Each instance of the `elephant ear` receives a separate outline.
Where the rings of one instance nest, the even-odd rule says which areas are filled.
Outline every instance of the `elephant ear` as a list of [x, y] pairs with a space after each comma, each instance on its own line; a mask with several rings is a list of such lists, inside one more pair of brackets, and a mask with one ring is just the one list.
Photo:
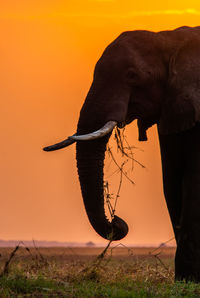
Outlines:
[[169, 69], [169, 79], [167, 89], [167, 93], [162, 107], [161, 116], [158, 126], [159, 132], [162, 134], [167, 134], [176, 133], [187, 130], [195, 126], [196, 122], [200, 121], [200, 40], [190, 40], [178, 49], [176, 53], [171, 57]]

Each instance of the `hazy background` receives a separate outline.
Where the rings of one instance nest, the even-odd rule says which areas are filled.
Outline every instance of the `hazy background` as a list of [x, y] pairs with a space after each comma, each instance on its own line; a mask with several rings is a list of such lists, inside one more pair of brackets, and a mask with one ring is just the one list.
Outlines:
[[[104, 242], [90, 226], [84, 210], [77, 176], [74, 145], [61, 151], [46, 153], [42, 151], [42, 147], [59, 141], [74, 133], [80, 109], [91, 83], [94, 66], [106, 46], [123, 31], [139, 29], [156, 30], [172, 29], [184, 25], [199, 26], [200, 1], [168, 1], [164, 3], [157, 1], [142, 1], [136, 4], [131, 1], [105, 0], [27, 1], [15, 1], [7, 0], [0, 3], [0, 31], [1, 35], [0, 58], [1, 71], [0, 76], [0, 132], [0, 162], [1, 166], [0, 181], [1, 206], [0, 227], [0, 239], [30, 239], [85, 242], [85, 241]], [[133, 186], [124, 179], [116, 213], [127, 221], [130, 229], [129, 234], [122, 242], [136, 244], [157, 244], [173, 237], [171, 226], [162, 191], [160, 156], [156, 128], [151, 128], [148, 133], [149, 141], [141, 144], [137, 140], [137, 130], [135, 124], [131, 124], [126, 131], [129, 143], [143, 150], [134, 150], [136, 158], [145, 165], [145, 170], [135, 164], [134, 170], [131, 175], [136, 184]], [[112, 187], [116, 191], [118, 184], [117, 177]]]

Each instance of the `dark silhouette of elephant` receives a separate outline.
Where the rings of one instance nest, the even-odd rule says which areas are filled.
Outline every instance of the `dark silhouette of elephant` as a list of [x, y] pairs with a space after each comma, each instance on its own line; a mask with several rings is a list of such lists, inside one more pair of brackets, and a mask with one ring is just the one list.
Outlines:
[[128, 225], [120, 218], [115, 216], [112, 222], [109, 222], [105, 215], [104, 205], [103, 174], [104, 157], [107, 143], [114, 126], [123, 127], [136, 119], [138, 120], [139, 136], [139, 141], [147, 141], [146, 130], [153, 125], [157, 123], [160, 143], [163, 175], [164, 192], [174, 231], [177, 244], [177, 248], [175, 260], [175, 280], [187, 280], [200, 281], [200, 27], [182, 27], [172, 31], [151, 32], [147, 31], [132, 31], [123, 33], [107, 47], [96, 65], [92, 84], [81, 110], [76, 134], [57, 144], [44, 148], [45, 151], [57, 150], [76, 142], [76, 153], [79, 178], [86, 211], [91, 224], [98, 234], [107, 239], [120, 240], [128, 234]]

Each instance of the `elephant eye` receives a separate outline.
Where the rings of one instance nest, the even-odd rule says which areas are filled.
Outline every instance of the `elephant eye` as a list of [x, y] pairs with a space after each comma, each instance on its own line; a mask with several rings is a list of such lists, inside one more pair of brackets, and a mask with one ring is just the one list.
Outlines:
[[136, 83], [138, 80], [138, 76], [134, 69], [129, 69], [127, 72], [127, 73], [126, 77], [128, 82], [134, 84], [132, 83]]

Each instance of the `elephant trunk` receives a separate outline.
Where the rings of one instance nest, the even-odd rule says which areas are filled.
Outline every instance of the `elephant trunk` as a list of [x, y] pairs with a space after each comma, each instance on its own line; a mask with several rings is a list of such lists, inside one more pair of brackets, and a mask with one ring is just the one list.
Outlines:
[[76, 146], [76, 150], [77, 164], [79, 177], [83, 199], [87, 215], [90, 222], [93, 227], [97, 233], [101, 236], [106, 239], [113, 240], [119, 240], [126, 236], [128, 232], [128, 225], [120, 218], [115, 215], [111, 223], [108, 219], [105, 214], [104, 203], [104, 190], [103, 171], [104, 161], [105, 155], [106, 145], [110, 136], [110, 134], [96, 140], [86, 141], [78, 141]]

